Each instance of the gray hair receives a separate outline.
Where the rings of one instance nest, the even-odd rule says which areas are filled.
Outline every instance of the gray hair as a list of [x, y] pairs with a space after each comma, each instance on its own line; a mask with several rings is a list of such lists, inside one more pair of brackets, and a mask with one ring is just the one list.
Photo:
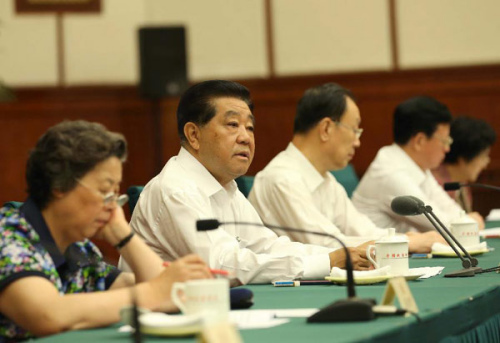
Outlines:
[[30, 154], [26, 170], [27, 192], [40, 209], [44, 209], [52, 199], [54, 189], [64, 193], [73, 189], [76, 185], [76, 180], [81, 178], [101, 162], [111, 157], [116, 157], [124, 163], [127, 155], [127, 144], [123, 135], [109, 131], [101, 124], [84, 121], [64, 121], [50, 128], [43, 134]]

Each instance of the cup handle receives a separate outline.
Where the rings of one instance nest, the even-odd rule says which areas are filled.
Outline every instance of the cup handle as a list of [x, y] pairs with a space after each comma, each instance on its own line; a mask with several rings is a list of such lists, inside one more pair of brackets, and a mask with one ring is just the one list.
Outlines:
[[379, 266], [375, 260], [371, 257], [372, 253], [371, 255], [372, 250], [375, 250], [375, 246], [373, 245], [369, 245], [366, 250], [366, 255], [368, 259], [374, 266], [377, 270], [379, 267]]
[[173, 284], [171, 294], [172, 299], [175, 305], [185, 314], [186, 312], [186, 308], [185, 303], [181, 300], [180, 293], [180, 292], [184, 293], [185, 291], [185, 285], [186, 284], [177, 282]]

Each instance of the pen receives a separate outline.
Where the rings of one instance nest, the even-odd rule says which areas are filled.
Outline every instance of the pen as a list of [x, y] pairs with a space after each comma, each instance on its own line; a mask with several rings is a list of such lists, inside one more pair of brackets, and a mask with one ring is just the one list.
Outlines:
[[272, 283], [274, 287], [296, 287], [300, 286], [300, 281], [273, 281]]
[[306, 285], [332, 285], [334, 284], [330, 281], [326, 280], [303, 280], [299, 282], [301, 286]]
[[[220, 275], [225, 276], [229, 276], [232, 274], [229, 271], [217, 269], [209, 269], [212, 274]], [[170, 264], [170, 262], [166, 261], [164, 261], [163, 264], [164, 267], [168, 267]]]
[[275, 281], [271, 283], [276, 287], [294, 287], [312, 285], [332, 285], [331, 281], [325, 280], [303, 280], [299, 281]]
[[418, 253], [413, 253], [412, 255], [411, 253], [411, 258], [432, 258], [432, 254]]

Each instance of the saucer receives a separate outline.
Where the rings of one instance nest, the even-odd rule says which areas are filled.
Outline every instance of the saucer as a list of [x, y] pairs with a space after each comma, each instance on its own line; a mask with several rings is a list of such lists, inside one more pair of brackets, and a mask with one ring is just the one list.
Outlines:
[[190, 336], [199, 333], [202, 329], [202, 317], [198, 315], [170, 315], [159, 312], [152, 312], [143, 314], [138, 318], [141, 325], [141, 332], [148, 335], [165, 336]]
[[[452, 257], [457, 257], [453, 250], [450, 246], [439, 243], [434, 243], [431, 249], [431, 253], [433, 256]], [[486, 241], [483, 241], [482, 243], [465, 246], [464, 247], [470, 255], [477, 255], [489, 252], [488, 246]], [[464, 255], [464, 253], [457, 247], [458, 252]]]
[[[130, 325], [128, 326], [134, 327], [133, 314], [133, 307], [131, 306], [126, 306], [122, 308], [121, 307], [120, 313], [121, 321], [125, 324]], [[151, 311], [147, 309], [139, 307], [137, 307], [138, 315], [140, 316], [147, 313], [151, 313]]]
[[[363, 285], [381, 283], [386, 281], [392, 277], [394, 277], [390, 275], [381, 275], [377, 276], [368, 276], [364, 277], [362, 276], [358, 276], [354, 278], [354, 283], [357, 285]], [[333, 283], [340, 284], [344, 284], [348, 281], [346, 277], [337, 277], [326, 276], [325, 279], [332, 282]]]
[[[450, 247], [448, 251], [431, 251], [431, 255], [438, 257], [457, 257], [454, 251], [453, 251]], [[471, 256], [483, 254], [489, 252], [489, 248], [484, 248], [486, 249], [471, 250], [467, 250]], [[461, 254], [462, 256], [466, 255], [459, 249], [457, 249]]]
[[[389, 279], [400, 276], [402, 276], [408, 281], [415, 280], [426, 274], [421, 271], [409, 269], [405, 275], [390, 275], [392, 274], [387, 275], [367, 276], [358, 276], [354, 277], [354, 281], [356, 285], [360, 285], [373, 284], [385, 282]], [[326, 276], [325, 279], [331, 281], [332, 283], [343, 284], [347, 283], [347, 277], [340, 277], [336, 276], [334, 277], [330, 276]]]

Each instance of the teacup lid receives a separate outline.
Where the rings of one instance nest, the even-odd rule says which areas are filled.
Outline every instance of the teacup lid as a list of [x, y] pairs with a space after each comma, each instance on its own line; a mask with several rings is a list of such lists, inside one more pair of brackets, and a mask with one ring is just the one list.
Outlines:
[[404, 243], [409, 241], [406, 235], [396, 235], [395, 230], [395, 228], [388, 228], [388, 235], [379, 239], [376, 243]]
[[451, 221], [450, 225], [465, 224], [476, 224], [478, 223], [464, 212], [466, 211], [461, 211], [459, 216], [455, 218]]

